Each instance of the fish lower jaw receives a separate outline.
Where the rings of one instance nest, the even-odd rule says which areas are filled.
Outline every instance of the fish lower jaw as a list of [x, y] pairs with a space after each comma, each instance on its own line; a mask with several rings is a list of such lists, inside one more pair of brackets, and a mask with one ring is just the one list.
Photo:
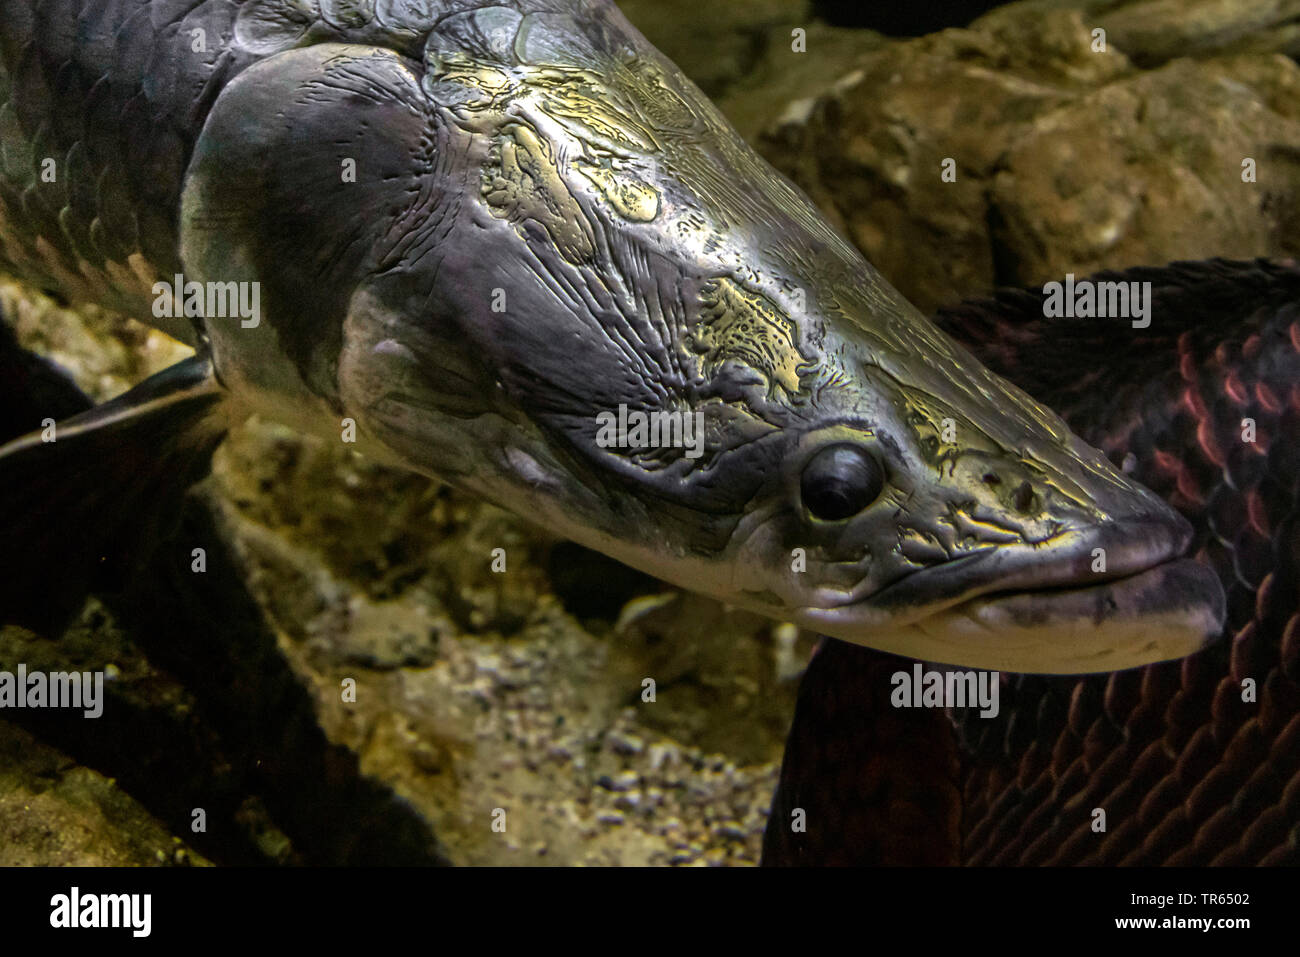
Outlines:
[[1221, 636], [1225, 613], [1225, 601], [1221, 585], [1211, 569], [1193, 560], [1181, 558], [1129, 576], [1084, 587], [986, 594], [897, 628], [863, 627], [873, 615], [857, 606], [801, 610], [795, 620], [802, 626], [830, 636], [883, 651], [931, 662], [966, 668], [1024, 673], [1071, 674], [1111, 672], [1179, 658], [1199, 651]]

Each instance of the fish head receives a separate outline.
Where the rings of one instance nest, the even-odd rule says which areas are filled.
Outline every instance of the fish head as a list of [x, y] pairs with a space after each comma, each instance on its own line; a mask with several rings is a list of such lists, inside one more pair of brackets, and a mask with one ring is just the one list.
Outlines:
[[[1154, 494], [1123, 476], [1049, 410], [983, 367], [903, 298], [831, 227], [803, 194], [752, 152], [703, 95], [605, 3], [586, 18], [489, 8], [449, 17], [428, 41], [425, 89], [440, 113], [438, 151], [448, 194], [459, 197], [437, 250], [438, 291], [407, 298], [455, 324], [457, 343], [483, 373], [494, 404], [462, 435], [461, 483], [570, 537], [678, 585], [845, 640], [922, 659], [966, 667], [1053, 673], [1108, 671], [1191, 654], [1220, 632], [1223, 590], [1209, 569], [1180, 557], [1192, 538], [1189, 524]], [[406, 463], [446, 476], [448, 457], [426, 462], [410, 436], [401, 444]]]

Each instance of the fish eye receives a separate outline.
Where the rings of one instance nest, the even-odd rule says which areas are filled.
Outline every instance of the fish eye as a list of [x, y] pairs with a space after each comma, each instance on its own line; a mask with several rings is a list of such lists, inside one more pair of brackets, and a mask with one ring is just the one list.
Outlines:
[[813, 517], [826, 521], [840, 521], [855, 515], [877, 499], [883, 490], [884, 476], [882, 467], [872, 455], [861, 449], [848, 445], [837, 445], [825, 448], [816, 453], [804, 468], [801, 479], [801, 495], [804, 506]]

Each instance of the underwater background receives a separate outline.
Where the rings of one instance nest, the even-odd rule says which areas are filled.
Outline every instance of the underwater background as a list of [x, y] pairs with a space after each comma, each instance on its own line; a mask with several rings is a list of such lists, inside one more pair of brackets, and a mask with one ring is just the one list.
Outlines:
[[[162, 558], [121, 597], [89, 600], [76, 623], [58, 639], [11, 626], [0, 630], [0, 669], [108, 669], [108, 703], [95, 722], [50, 711], [8, 711], [0, 722], [0, 864], [433, 863], [475, 865], [756, 864], [798, 683], [815, 637], [668, 587], [431, 481], [387, 469], [269, 422], [253, 421], [230, 434], [175, 540], [210, 542], [205, 576]], [[625, 0], [621, 9], [710, 95], [759, 152], [792, 177], [903, 294], [925, 311], [1005, 285], [1037, 285], [1063, 275], [1207, 256], [1292, 258], [1300, 241], [1300, 2], [1199, 0], [914, 4], [781, 0]], [[58, 361], [93, 399], [107, 399], [184, 356], [187, 349], [133, 321], [93, 310], [69, 312], [12, 285], [0, 297], [23, 345]], [[1241, 143], [1252, 143], [1258, 182], [1243, 190]], [[940, 188], [938, 171], [950, 157], [960, 173]], [[492, 571], [492, 550], [505, 549], [506, 572]], [[504, 834], [492, 827], [497, 808], [510, 818]], [[644, 679], [654, 678], [655, 701], [643, 700]], [[194, 831], [194, 808], [204, 809], [205, 831]], [[355, 701], [339, 693], [351, 678]]]

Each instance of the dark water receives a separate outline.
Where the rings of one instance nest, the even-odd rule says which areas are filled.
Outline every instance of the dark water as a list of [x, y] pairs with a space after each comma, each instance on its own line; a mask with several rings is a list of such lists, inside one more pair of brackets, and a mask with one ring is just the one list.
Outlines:
[[828, 22], [838, 26], [861, 27], [873, 29], [891, 36], [918, 36], [946, 28], [965, 26], [978, 17], [1002, 4], [997, 0], [943, 0], [937, 3], [923, 2], [874, 2], [870, 0], [814, 0], [813, 7], [817, 15]]

